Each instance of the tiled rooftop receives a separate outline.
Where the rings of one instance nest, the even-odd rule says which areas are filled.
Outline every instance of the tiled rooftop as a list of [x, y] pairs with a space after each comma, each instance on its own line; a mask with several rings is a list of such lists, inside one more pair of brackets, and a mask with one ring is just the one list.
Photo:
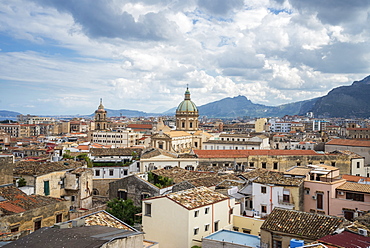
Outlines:
[[370, 186], [369, 184], [365, 184], [349, 182], [346, 182], [338, 187], [337, 186], [337, 190], [341, 190], [352, 191], [364, 193], [370, 193]]
[[91, 148], [90, 151], [91, 155], [94, 156], [131, 156], [133, 152], [135, 152], [139, 155], [141, 154], [142, 150], [143, 149], [137, 148]]
[[335, 150], [337, 151], [330, 152], [330, 154], [334, 154], [337, 153], [349, 156], [352, 158], [361, 158], [363, 157], [351, 151], [347, 150]]
[[264, 223], [262, 224], [261, 229], [266, 230], [272, 232], [280, 232], [294, 235], [298, 235], [302, 237], [315, 240], [325, 236], [333, 233], [336, 229], [341, 228], [346, 221], [344, 218], [332, 216], [310, 213], [294, 210], [290, 210], [278, 208], [274, 208], [274, 210], [268, 216]]
[[370, 147], [370, 141], [361, 140], [347, 139], [333, 139], [326, 143], [328, 145], [351, 146], [355, 146], [366, 147]]
[[368, 248], [370, 245], [370, 237], [367, 237], [347, 231], [343, 231], [342, 233], [334, 235], [328, 235], [319, 239], [318, 241], [323, 243], [326, 244], [326, 243], [338, 246], [338, 247], [355, 248]]
[[177, 167], [175, 167], [168, 170], [162, 169], [152, 170], [151, 172], [156, 175], [171, 178], [173, 179], [174, 183], [178, 183], [182, 182], [186, 180], [197, 179], [204, 177], [215, 176], [217, 176], [217, 173], [211, 172], [206, 172], [190, 171]]
[[24, 161], [16, 162], [14, 166], [14, 175], [42, 175], [56, 171], [60, 171], [69, 169], [73, 169], [84, 166], [81, 162], [77, 162], [73, 160], [67, 160], [69, 161], [48, 162], [26, 161]]
[[[97, 212], [80, 217], [77, 219], [81, 219], [85, 220], [85, 226], [92, 226], [97, 225], [111, 227], [128, 230], [135, 231], [132, 227], [103, 210]], [[71, 224], [72, 220], [71, 220], [67, 222]]]
[[7, 200], [0, 202], [0, 209], [5, 215], [9, 215], [26, 211], [32, 209], [44, 206], [62, 201], [61, 199], [52, 198], [38, 195], [28, 195], [23, 192], [17, 188], [13, 185], [5, 185], [0, 187], [0, 196]]
[[165, 134], [172, 138], [176, 137], [191, 136], [193, 136], [189, 133], [184, 131], [172, 131], [168, 132], [164, 132], [164, 134]]
[[142, 159], [146, 159], [154, 157], [161, 155], [168, 156], [168, 157], [177, 158], [179, 154], [172, 152], [157, 148], [150, 148], [148, 149], [143, 151], [142, 155], [141, 156]]
[[228, 199], [228, 197], [209, 189], [205, 187], [197, 187], [199, 188], [194, 188], [166, 195], [166, 197], [174, 201], [180, 205], [188, 209], [192, 209], [207, 205]]
[[253, 182], [264, 184], [272, 184], [281, 185], [294, 186], [298, 186], [302, 184], [304, 180], [304, 178], [296, 178], [284, 176], [284, 172], [272, 171], [265, 169], [261, 168], [257, 168], [251, 171], [239, 174], [243, 177], [248, 180], [253, 180]]
[[370, 178], [369, 177], [365, 177], [352, 175], [342, 175], [342, 178], [350, 182], [356, 182], [356, 183], [361, 181], [366, 182], [370, 182]]

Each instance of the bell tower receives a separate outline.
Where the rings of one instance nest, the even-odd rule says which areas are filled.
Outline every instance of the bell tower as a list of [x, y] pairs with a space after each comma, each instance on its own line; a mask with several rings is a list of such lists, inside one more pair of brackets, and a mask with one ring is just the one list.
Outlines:
[[100, 100], [100, 104], [95, 112], [95, 119], [94, 117], [95, 125], [95, 130], [106, 130], [107, 128], [107, 122], [106, 118], [107, 112], [104, 108], [103, 104], [102, 103], [102, 97]]

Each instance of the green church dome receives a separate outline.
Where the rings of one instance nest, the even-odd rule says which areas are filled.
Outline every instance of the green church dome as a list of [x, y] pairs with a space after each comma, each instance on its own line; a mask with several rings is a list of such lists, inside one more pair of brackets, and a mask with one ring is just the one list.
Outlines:
[[187, 90], [185, 92], [185, 98], [179, 105], [176, 111], [177, 112], [182, 112], [186, 111], [193, 112], [198, 112], [198, 110], [196, 106], [190, 99], [190, 92], [187, 87]]

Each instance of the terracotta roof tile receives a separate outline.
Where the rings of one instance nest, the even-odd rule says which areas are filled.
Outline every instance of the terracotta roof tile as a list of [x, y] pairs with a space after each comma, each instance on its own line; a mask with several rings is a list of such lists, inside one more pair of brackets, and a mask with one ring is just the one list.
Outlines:
[[370, 193], [370, 186], [369, 184], [365, 184], [349, 182], [345, 182], [345, 183], [336, 188], [339, 190], [343, 190], [359, 192], [366, 193]]
[[6, 201], [4, 202], [0, 202], [0, 209], [2, 209], [9, 212], [16, 213], [20, 213], [26, 211], [24, 208], [18, 206], [11, 203], [11, 202]]
[[166, 195], [166, 197], [174, 201], [180, 205], [188, 209], [192, 209], [207, 205], [221, 201], [229, 199], [228, 197], [209, 189], [205, 187], [197, 187], [199, 188], [194, 188]]
[[334, 235], [328, 235], [319, 239], [318, 241], [323, 243], [326, 244], [326, 243], [340, 247], [353, 248], [366, 248], [370, 246], [370, 237], [366, 237], [361, 235], [346, 231], [342, 232], [342, 233]]
[[333, 139], [326, 143], [326, 145], [331, 145], [348, 146], [355, 146], [366, 147], [370, 147], [370, 141], [359, 140], [347, 139]]

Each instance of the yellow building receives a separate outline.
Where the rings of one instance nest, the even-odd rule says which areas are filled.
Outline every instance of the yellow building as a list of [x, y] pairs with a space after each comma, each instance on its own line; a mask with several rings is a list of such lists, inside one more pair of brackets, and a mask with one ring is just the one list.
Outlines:
[[256, 120], [255, 123], [255, 132], [261, 132], [265, 131], [267, 122], [267, 119], [265, 118], [260, 118]]

